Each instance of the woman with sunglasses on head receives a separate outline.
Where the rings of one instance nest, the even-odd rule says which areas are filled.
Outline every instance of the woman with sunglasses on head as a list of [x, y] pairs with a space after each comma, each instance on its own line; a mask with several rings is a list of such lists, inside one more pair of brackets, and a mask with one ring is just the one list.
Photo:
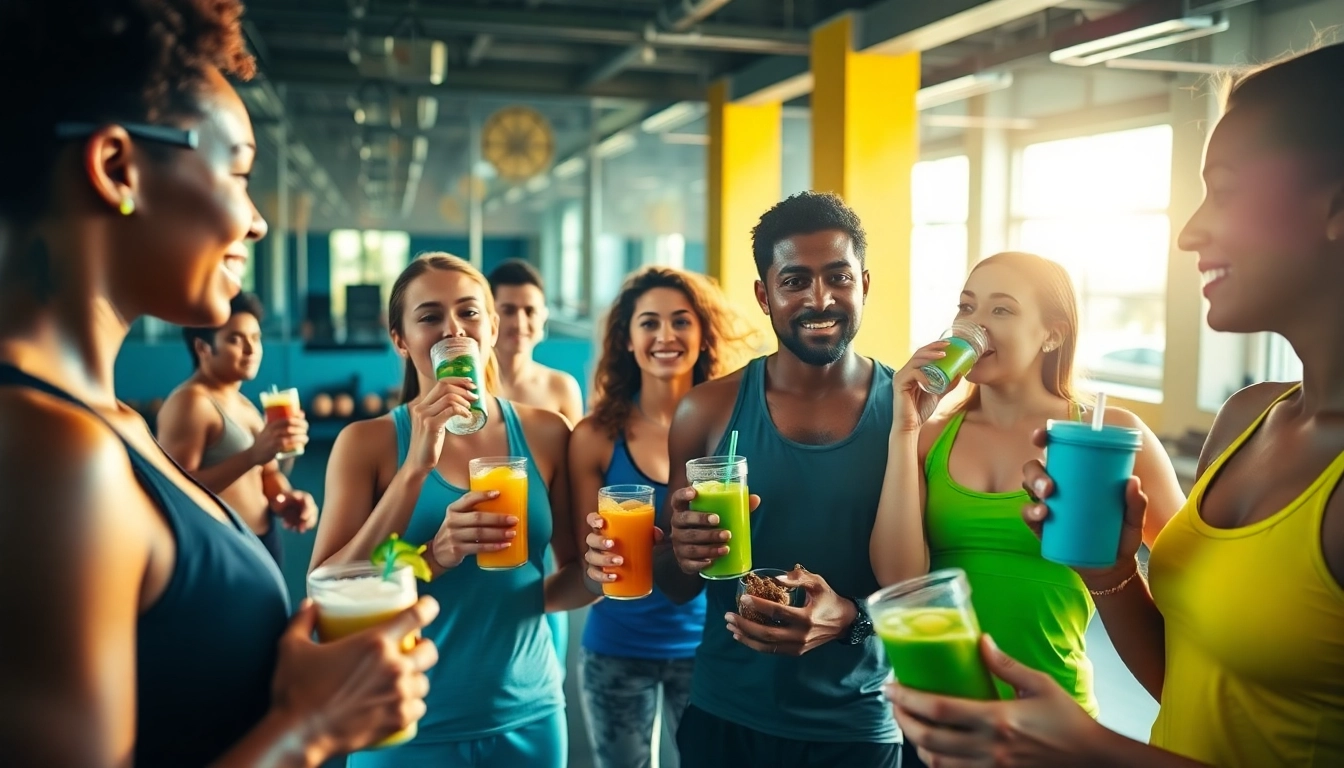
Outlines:
[[0, 4], [0, 100], [14, 111], [0, 121], [0, 172], [12, 182], [0, 188], [0, 613], [0, 679], [4, 680], [0, 749], [5, 764], [52, 767], [315, 766], [328, 757], [368, 745], [414, 721], [423, 710], [424, 672], [437, 658], [428, 641], [403, 656], [396, 641], [432, 620], [437, 605], [426, 600], [379, 627], [326, 646], [311, 641], [316, 612], [306, 603], [292, 620], [281, 574], [248, 525], [164, 455], [143, 420], [116, 399], [112, 367], [132, 322], [148, 315], [181, 325], [218, 326], [228, 319], [250, 242], [267, 231], [245, 187], [256, 149], [246, 109], [224, 75], [250, 76], [254, 66], [241, 41], [239, 4], [228, 0], [48, 0]]
[[[1344, 200], [1344, 45], [1334, 45], [1265, 68], [1236, 80], [1208, 144], [1204, 167], [1206, 198], [1179, 235], [1178, 246], [1198, 254], [1211, 328], [1228, 333], [1276, 332], [1286, 338], [1304, 364], [1302, 382], [1256, 384], [1233, 395], [1218, 413], [1199, 460], [1198, 478], [1187, 502], [1162, 532], [1152, 549], [1147, 579], [1138, 570], [1137, 553], [1150, 500], [1137, 478], [1127, 485], [1125, 527], [1114, 568], [1077, 571], [1093, 593], [1115, 647], [1133, 674], [1161, 704], [1149, 746], [1123, 737], [1090, 720], [1052, 679], [1014, 660], [985, 637], [981, 649], [991, 672], [1017, 690], [1018, 701], [989, 703], [956, 700], [891, 686], [897, 719], [924, 756], [937, 766], [1088, 766], [1264, 768], [1344, 766], [1344, 493], [1338, 492], [1344, 468]], [[1027, 505], [1023, 517], [1035, 528], [1048, 516], [1053, 483], [1035, 460], [1025, 467], [1025, 483], [1042, 502]]]
[[[654, 510], [663, 510], [669, 466], [667, 432], [680, 400], [692, 387], [730, 371], [741, 340], [734, 335], [733, 317], [717, 287], [700, 275], [662, 267], [650, 267], [629, 276], [607, 315], [601, 356], [597, 364], [593, 413], [578, 424], [569, 450], [573, 508], [588, 511], [586, 544], [587, 574], [596, 588], [618, 578], [601, 567], [616, 564], [596, 511], [599, 488], [615, 485], [646, 485], [654, 488]], [[590, 610], [584, 631], [581, 671], [582, 701], [598, 768], [642, 768], [653, 764], [652, 747], [660, 700], [663, 724], [673, 736], [689, 698], [694, 657], [704, 630], [705, 596], [678, 606], [655, 588], [648, 597], [627, 601], [601, 600]]]
[[[389, 302], [390, 337], [403, 362], [402, 404], [385, 416], [350, 424], [338, 436], [328, 464], [326, 494], [312, 559], [313, 567], [368, 559], [373, 548], [394, 533], [415, 546], [423, 545], [433, 579], [421, 589], [438, 598], [444, 611], [424, 632], [446, 651], [431, 677], [432, 689], [417, 738], [403, 746], [351, 755], [348, 768], [371, 768], [430, 765], [440, 768], [562, 768], [567, 758], [567, 730], [560, 664], [546, 614], [581, 607], [594, 599], [583, 583], [574, 521], [570, 519], [567, 461], [570, 428], [561, 414], [497, 398], [498, 369], [492, 354], [500, 326], [488, 280], [466, 261], [442, 252], [418, 256], [394, 282]], [[486, 457], [518, 457], [526, 460], [526, 521], [479, 506], [500, 496], [498, 491], [472, 491], [471, 460]], [[475, 364], [483, 388], [464, 376], [437, 377], [431, 349], [447, 339], [477, 350]], [[476, 431], [449, 433], [453, 416], [468, 418], [481, 413], [485, 419]], [[556, 572], [547, 576], [546, 554], [553, 551]]]

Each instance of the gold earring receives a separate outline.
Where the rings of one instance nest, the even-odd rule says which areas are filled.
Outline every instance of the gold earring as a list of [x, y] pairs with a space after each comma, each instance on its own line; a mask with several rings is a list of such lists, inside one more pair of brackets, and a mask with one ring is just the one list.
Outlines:
[[131, 216], [135, 211], [135, 203], [133, 197], [127, 195], [121, 198], [118, 210], [122, 216]]

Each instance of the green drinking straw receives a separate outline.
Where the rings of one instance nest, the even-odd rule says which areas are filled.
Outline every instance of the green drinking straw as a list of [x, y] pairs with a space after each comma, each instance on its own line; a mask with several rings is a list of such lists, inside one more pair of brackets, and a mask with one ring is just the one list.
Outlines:
[[725, 485], [731, 481], [732, 471], [732, 467], [735, 463], [737, 443], [739, 434], [737, 430], [733, 430], [730, 435], [730, 439], [728, 457], [728, 461], [725, 470], [724, 481]]

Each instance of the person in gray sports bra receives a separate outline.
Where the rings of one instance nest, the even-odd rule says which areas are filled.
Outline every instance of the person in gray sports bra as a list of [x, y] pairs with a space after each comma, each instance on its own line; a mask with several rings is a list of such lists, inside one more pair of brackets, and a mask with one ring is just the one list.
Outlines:
[[231, 301], [231, 319], [219, 328], [183, 328], [184, 337], [196, 368], [192, 376], [171, 394], [158, 415], [158, 440], [177, 462], [231, 506], [261, 540], [278, 564], [283, 561], [279, 529], [272, 520], [278, 516], [285, 526], [297, 532], [307, 532], [316, 522], [317, 507], [309, 494], [292, 488], [275, 458], [284, 446], [307, 443], [307, 424], [302, 417], [268, 423], [239, 390], [243, 382], [255, 379], [262, 357], [260, 322], [262, 311], [259, 300], [248, 294], [240, 294]]

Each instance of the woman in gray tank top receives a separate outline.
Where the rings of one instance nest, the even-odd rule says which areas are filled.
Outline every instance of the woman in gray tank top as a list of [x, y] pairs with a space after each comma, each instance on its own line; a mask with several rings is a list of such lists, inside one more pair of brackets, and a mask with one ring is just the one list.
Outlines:
[[317, 507], [310, 495], [291, 487], [275, 456], [284, 449], [307, 443], [307, 422], [301, 417], [267, 422], [240, 390], [242, 384], [256, 378], [263, 352], [259, 322], [263, 314], [259, 300], [248, 294], [240, 294], [231, 301], [231, 317], [222, 327], [182, 329], [196, 372], [169, 396], [158, 416], [157, 434], [165, 450], [201, 483], [219, 495], [253, 530], [279, 565], [283, 561], [280, 533], [272, 518], [277, 516], [288, 529], [302, 534], [316, 523]]

